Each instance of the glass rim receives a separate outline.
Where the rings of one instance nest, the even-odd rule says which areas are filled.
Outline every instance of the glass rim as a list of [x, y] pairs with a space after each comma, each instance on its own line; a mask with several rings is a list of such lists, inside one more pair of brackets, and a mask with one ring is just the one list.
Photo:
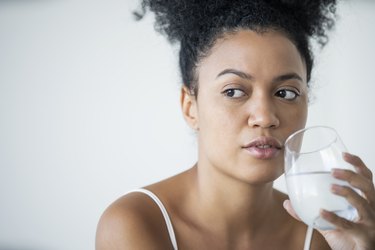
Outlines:
[[[314, 153], [319, 151], [328, 147], [334, 143], [338, 140], [339, 136], [336, 130], [333, 128], [329, 126], [321, 125], [317, 125], [313, 126], [309, 126], [298, 130], [289, 135], [284, 144], [285, 150], [292, 153], [297, 153], [301, 155], [306, 154]], [[335, 135], [335, 137], [331, 142], [324, 146], [315, 150], [310, 151], [306, 152], [298, 152], [294, 150], [290, 150], [288, 146], [287, 145], [288, 143], [295, 135], [306, 132], [308, 130], [314, 129], [317, 128], [321, 128], [326, 129], [332, 131]]]

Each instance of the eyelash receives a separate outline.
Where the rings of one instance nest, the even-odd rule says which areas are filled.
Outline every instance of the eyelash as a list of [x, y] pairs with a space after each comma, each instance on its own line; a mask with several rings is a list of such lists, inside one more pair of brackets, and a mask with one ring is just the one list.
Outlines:
[[[227, 89], [222, 92], [222, 94], [226, 97], [236, 99], [240, 98], [246, 95], [246, 94], [243, 90], [236, 88], [229, 88], [231, 89]], [[238, 96], [234, 97], [236, 91], [238, 91], [242, 93], [241, 96]], [[233, 94], [232, 96], [228, 94], [232, 92]]]
[[[298, 91], [289, 89], [282, 89], [278, 90], [275, 94], [277, 96], [281, 98], [289, 101], [293, 101], [294, 100], [300, 96], [300, 93]], [[295, 96], [291, 98], [285, 98], [285, 97], [288, 93], [287, 92], [291, 93]], [[281, 93], [281, 92], [285, 92], [282, 94], [285, 95], [284, 98]]]
[[[280, 89], [276, 91], [275, 96], [279, 97], [288, 101], [292, 101], [299, 97], [300, 95], [300, 93], [298, 91], [289, 89]], [[246, 93], [241, 89], [235, 88], [231, 88], [223, 91], [222, 94], [226, 97], [233, 99], [238, 99], [246, 95]], [[284, 98], [291, 93], [294, 95], [292, 98]], [[234, 96], [236, 95], [236, 91], [237, 91], [241, 92], [240, 96]]]

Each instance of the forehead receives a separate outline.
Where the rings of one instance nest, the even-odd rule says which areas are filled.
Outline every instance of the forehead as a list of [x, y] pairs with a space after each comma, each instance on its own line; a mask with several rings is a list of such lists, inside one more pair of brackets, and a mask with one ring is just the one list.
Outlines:
[[237, 32], [228, 34], [218, 39], [208, 55], [200, 61], [198, 68], [199, 79], [208, 74], [215, 74], [215, 71], [219, 72], [227, 68], [232, 68], [249, 73], [256, 77], [272, 77], [289, 72], [294, 72], [300, 74], [306, 81], [306, 69], [304, 61], [293, 42], [285, 35], [278, 31], [268, 31], [261, 33], [249, 30], [242, 30]]

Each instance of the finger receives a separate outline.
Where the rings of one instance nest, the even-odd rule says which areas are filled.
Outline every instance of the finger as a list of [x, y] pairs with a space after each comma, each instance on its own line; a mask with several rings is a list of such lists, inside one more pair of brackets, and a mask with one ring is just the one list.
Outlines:
[[372, 181], [373, 177], [373, 175], [371, 171], [358, 156], [354, 155], [351, 154], [346, 152], [343, 155], [344, 160], [346, 161], [355, 167], [356, 171], [361, 175]]
[[297, 214], [296, 213], [291, 204], [290, 200], [286, 200], [283, 202], [283, 206], [290, 215], [297, 220], [301, 221], [301, 220]]
[[370, 204], [375, 205], [375, 190], [374, 185], [372, 181], [350, 170], [340, 169], [332, 169], [332, 174], [335, 178], [346, 181], [353, 187], [359, 189]]
[[355, 227], [355, 223], [347, 220], [343, 218], [336, 215], [335, 213], [327, 211], [328, 210], [321, 209], [320, 214], [322, 218], [334, 225], [338, 228], [341, 229], [350, 230], [354, 228]]
[[370, 208], [369, 205], [368, 201], [361, 196], [355, 191], [351, 188], [347, 186], [344, 186], [333, 184], [331, 188], [332, 193], [344, 197], [351, 205], [357, 209], [359, 217], [358, 220], [364, 219], [369, 217]]

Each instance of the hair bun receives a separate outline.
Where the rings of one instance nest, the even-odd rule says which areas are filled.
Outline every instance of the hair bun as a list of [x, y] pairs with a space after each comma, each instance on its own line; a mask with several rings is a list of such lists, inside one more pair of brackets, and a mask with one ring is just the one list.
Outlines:
[[136, 19], [141, 19], [148, 9], [153, 12], [154, 12], [156, 21], [155, 24], [155, 29], [161, 33], [167, 35], [169, 41], [172, 42], [181, 41], [183, 37], [188, 36], [202, 30], [203, 25], [207, 24], [207, 22], [211, 20], [212, 13], [219, 11], [219, 9], [224, 10], [230, 1], [221, 1], [207, 0], [205, 1], [195, 0], [142, 0], [142, 11], [134, 12]]
[[319, 43], [323, 45], [327, 42], [328, 38], [327, 39], [326, 31], [333, 28], [336, 10], [336, 0], [281, 0], [277, 1], [273, 0], [269, 0], [270, 4], [278, 6], [281, 12], [289, 13], [290, 16], [294, 18], [296, 22], [298, 22], [300, 26], [307, 36], [311, 37], [316, 38]]
[[199, 0], [142, 0], [142, 11], [134, 12], [136, 18], [141, 19], [148, 9], [155, 13], [156, 22], [155, 25], [156, 30], [163, 34], [167, 35], [169, 42], [181, 41], [185, 37], [191, 37], [198, 34], [202, 35], [213, 26], [217, 25], [233, 11], [241, 11], [244, 16], [252, 15], [255, 18], [260, 18], [256, 15], [265, 15], [257, 10], [269, 8], [288, 18], [297, 23], [307, 36], [316, 38], [320, 44], [325, 44], [327, 40], [326, 31], [333, 27], [336, 8], [336, 0], [243, 0], [207, 0], [203, 1]]

